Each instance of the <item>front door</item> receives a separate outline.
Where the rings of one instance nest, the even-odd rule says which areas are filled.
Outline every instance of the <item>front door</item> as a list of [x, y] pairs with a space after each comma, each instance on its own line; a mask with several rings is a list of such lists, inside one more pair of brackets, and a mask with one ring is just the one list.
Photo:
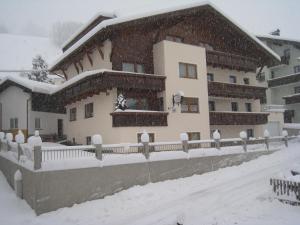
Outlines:
[[58, 132], [57, 130], [58, 136], [58, 138], [62, 138], [63, 136], [63, 120], [62, 119], [58, 119], [58, 127], [57, 125], [58, 129]]

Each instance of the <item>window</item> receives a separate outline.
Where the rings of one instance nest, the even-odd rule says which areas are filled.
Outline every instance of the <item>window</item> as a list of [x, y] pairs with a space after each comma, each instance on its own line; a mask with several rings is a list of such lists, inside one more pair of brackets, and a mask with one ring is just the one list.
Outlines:
[[210, 81], [214, 81], [214, 74], [210, 73], [207, 73], [207, 80]]
[[200, 132], [187, 132], [189, 140], [200, 140]]
[[215, 102], [213, 101], [209, 101], [209, 111], [215, 111]]
[[128, 72], [144, 73], [145, 72], [144, 67], [142, 64], [128, 63], [122, 63], [122, 70]]
[[87, 136], [86, 139], [86, 145], [91, 145], [91, 136]]
[[126, 100], [126, 104], [129, 110], [130, 109], [147, 110], [149, 109], [148, 99], [146, 98], [127, 98]]
[[[149, 137], [149, 142], [154, 142], [155, 140], [155, 134], [153, 133], [148, 133]], [[141, 143], [141, 137], [142, 133], [138, 133], [137, 136], [138, 143]]]
[[179, 43], [183, 43], [183, 38], [175, 36], [167, 35], [166, 38], [166, 40], [175, 42]]
[[197, 66], [195, 64], [179, 63], [179, 74], [181, 78], [188, 78], [197, 79]]
[[243, 80], [245, 85], [249, 85], [250, 83], [249, 78], [244, 78]]
[[246, 112], [252, 112], [252, 107], [251, 103], [245, 103]]
[[87, 103], [89, 104], [85, 104], [85, 118], [89, 118], [93, 117], [93, 103]]
[[70, 116], [69, 120], [71, 121], [75, 121], [76, 119], [76, 110], [77, 112], [76, 108], [71, 108], [70, 111]]
[[229, 82], [232, 83], [236, 83], [236, 81], [237, 83], [236, 76], [231, 76], [233, 75], [229, 76]]
[[254, 137], [254, 133], [253, 129], [247, 129], [246, 133], [247, 131], [247, 136], [248, 138], [253, 137]]
[[300, 65], [296, 65], [298, 66], [294, 66], [294, 73], [299, 73], [300, 71]]
[[294, 87], [294, 92], [296, 93], [300, 93], [300, 86], [296, 86], [298, 87]]
[[198, 98], [193, 98], [183, 97], [182, 103], [181, 106], [181, 112], [184, 113], [198, 113], [199, 111], [199, 107]]
[[238, 111], [238, 103], [236, 102], [231, 102], [231, 105], [232, 111]]
[[40, 118], [35, 118], [35, 129], [41, 129], [41, 127]]
[[18, 127], [18, 118], [10, 118], [10, 129], [17, 129]]

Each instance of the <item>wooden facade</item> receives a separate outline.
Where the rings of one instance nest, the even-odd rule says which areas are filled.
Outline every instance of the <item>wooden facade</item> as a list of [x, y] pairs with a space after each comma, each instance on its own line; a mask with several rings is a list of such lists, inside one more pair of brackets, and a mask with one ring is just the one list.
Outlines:
[[228, 112], [210, 112], [210, 125], [259, 125], [266, 124], [268, 121], [268, 114], [266, 113], [258, 113]]
[[139, 112], [115, 112], [111, 113], [112, 119], [112, 126], [115, 127], [126, 127], [153, 126], [168, 126], [167, 118], [168, 114], [167, 112], [153, 112], [141, 111]]
[[286, 76], [284, 76], [277, 78], [269, 80], [268, 81], [268, 86], [271, 87], [275, 87], [279, 86], [293, 83], [298, 82], [300, 82], [300, 73], [295, 74]]
[[255, 86], [244, 85], [225, 83], [208, 81], [208, 95], [211, 96], [220, 97], [237, 98], [256, 99], [260, 99], [262, 104], [266, 102], [266, 90], [267, 88]]

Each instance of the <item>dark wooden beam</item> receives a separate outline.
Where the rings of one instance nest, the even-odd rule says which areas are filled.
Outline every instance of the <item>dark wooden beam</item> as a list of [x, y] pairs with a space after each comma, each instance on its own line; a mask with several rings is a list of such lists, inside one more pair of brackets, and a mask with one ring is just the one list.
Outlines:
[[86, 54], [89, 61], [91, 65], [92, 67], [93, 65], [93, 61], [91, 57], [89, 52], [87, 51], [86, 50]]
[[77, 72], [78, 75], [79, 73], [79, 69], [75, 61], [74, 63], [73, 63]]
[[104, 55], [102, 49], [101, 51], [101, 47], [98, 43], [96, 46], [99, 53], [102, 59], [104, 60]]
[[81, 69], [82, 72], [83, 70], [83, 66], [80, 60], [79, 59], [78, 63]]

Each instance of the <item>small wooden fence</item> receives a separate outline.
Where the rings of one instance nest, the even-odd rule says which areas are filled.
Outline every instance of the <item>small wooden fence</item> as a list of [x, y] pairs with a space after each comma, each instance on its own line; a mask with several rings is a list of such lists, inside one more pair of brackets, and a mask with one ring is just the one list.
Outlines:
[[[300, 182], [288, 181], [290, 180], [276, 179], [272, 178], [271, 180], [270, 178], [270, 185], [272, 186], [273, 192], [277, 195], [279, 200], [293, 205], [300, 205]], [[290, 199], [295, 199], [294, 201]]]

